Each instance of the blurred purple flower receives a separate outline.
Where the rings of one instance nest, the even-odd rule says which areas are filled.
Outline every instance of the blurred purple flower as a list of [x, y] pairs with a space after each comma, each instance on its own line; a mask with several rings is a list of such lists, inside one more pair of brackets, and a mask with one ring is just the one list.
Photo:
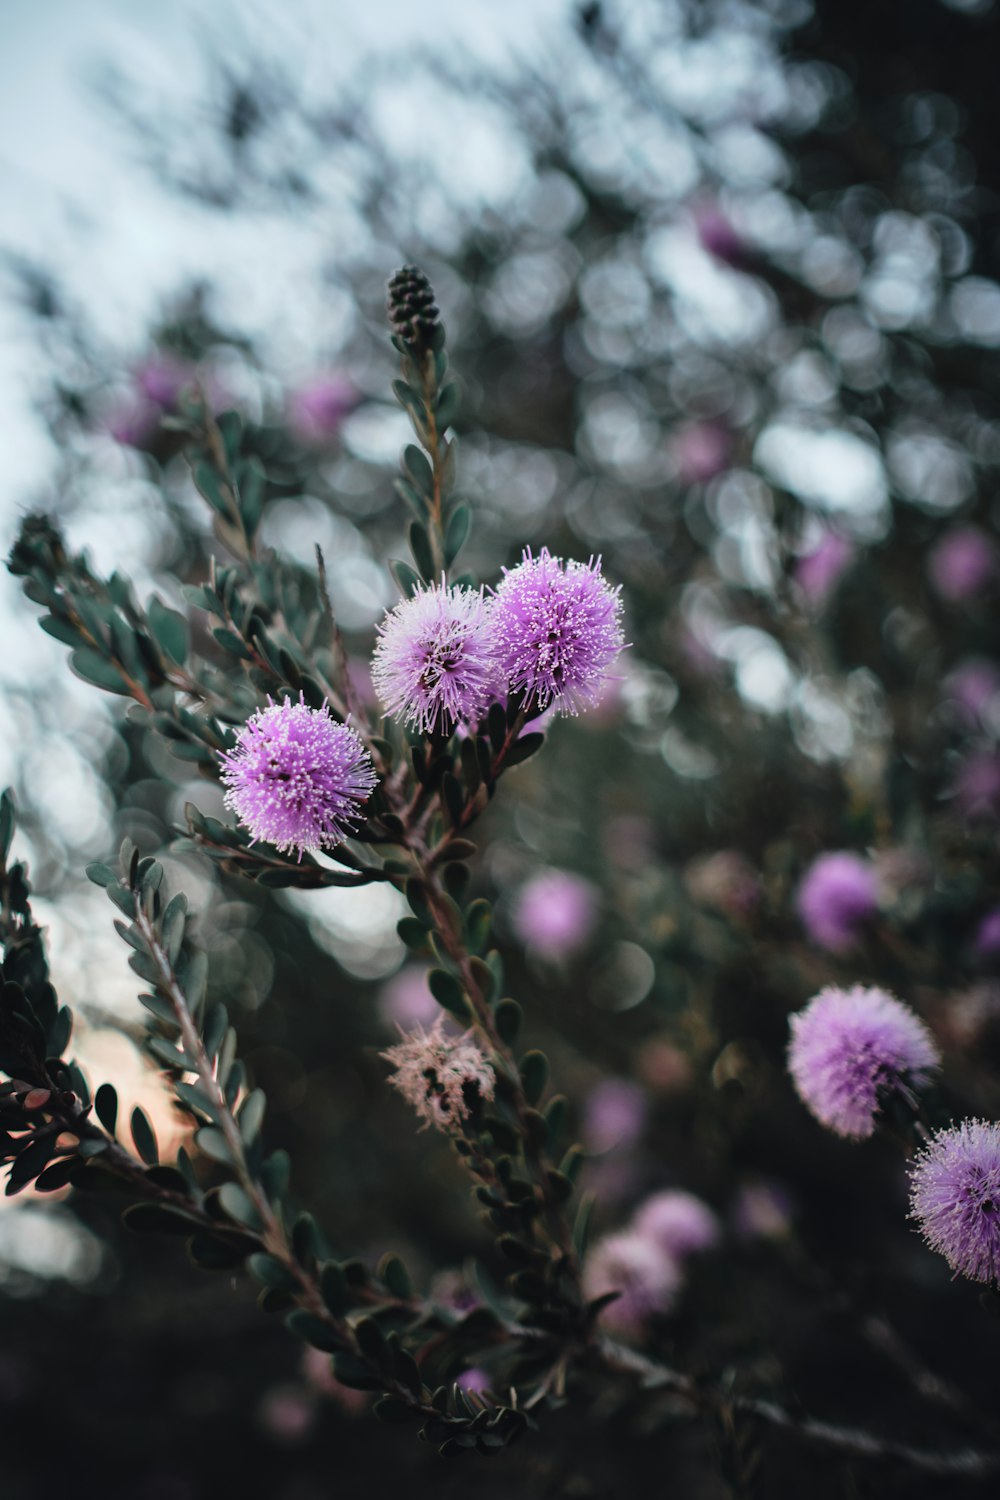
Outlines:
[[456, 1037], [446, 1035], [440, 1019], [428, 1033], [421, 1027], [403, 1036], [401, 1042], [380, 1054], [396, 1069], [389, 1081], [413, 1107], [426, 1126], [433, 1126], [446, 1131], [457, 1129], [470, 1114], [474, 1101], [493, 1099], [496, 1079], [494, 1070], [468, 1032]]
[[680, 1261], [692, 1254], [708, 1250], [718, 1243], [721, 1230], [716, 1215], [699, 1197], [681, 1190], [664, 1190], [653, 1195], [638, 1208], [633, 1220], [633, 1231], [652, 1242], [666, 1255]]
[[808, 604], [818, 609], [825, 605], [845, 572], [855, 557], [856, 549], [849, 540], [836, 532], [828, 531], [813, 550], [799, 559], [794, 568], [794, 580]]
[[142, 448], [149, 443], [159, 426], [159, 411], [146, 400], [131, 396], [113, 406], [106, 420], [107, 432], [115, 442], [127, 447]]
[[523, 692], [527, 701], [541, 711], [553, 703], [561, 713], [575, 714], [599, 702], [611, 668], [624, 645], [619, 587], [612, 588], [602, 576], [600, 558], [585, 564], [575, 561], [563, 562], [544, 548], [536, 558], [527, 548], [519, 565], [505, 572], [495, 594], [491, 615], [496, 662], [512, 691]]
[[953, 789], [956, 802], [963, 815], [972, 820], [992, 818], [1000, 811], [1000, 757], [994, 751], [981, 751], [967, 757], [959, 767], [954, 780]]
[[597, 910], [597, 890], [587, 879], [556, 869], [545, 869], [533, 877], [520, 889], [513, 912], [513, 921], [516, 932], [523, 942], [545, 956], [554, 959], [565, 958], [583, 946], [594, 924]]
[[997, 577], [1000, 554], [994, 540], [979, 528], [971, 525], [951, 528], [943, 535], [930, 552], [927, 564], [931, 583], [941, 597], [951, 602], [961, 602], [981, 593]]
[[682, 427], [672, 436], [671, 449], [676, 464], [680, 483], [687, 485], [705, 483], [719, 475], [730, 466], [733, 444], [732, 437], [729, 431], [719, 423], [707, 422], [694, 422]]
[[134, 375], [136, 388], [147, 401], [167, 412], [175, 408], [184, 389], [194, 379], [194, 366], [169, 353], [159, 351], [151, 355], [138, 366]]
[[710, 200], [704, 200], [695, 205], [692, 212], [696, 234], [703, 249], [718, 260], [734, 268], [739, 268], [746, 264], [748, 257], [747, 245], [728, 217], [716, 203]]
[[1000, 672], [994, 662], [984, 658], [967, 658], [946, 677], [943, 684], [945, 696], [958, 706], [969, 728], [978, 728], [987, 721], [992, 706], [1000, 701]]
[[648, 1114], [648, 1104], [645, 1092], [639, 1085], [628, 1080], [608, 1078], [599, 1083], [589, 1092], [584, 1105], [582, 1134], [588, 1152], [603, 1153], [632, 1146], [641, 1137]]
[[1000, 953], [1000, 908], [994, 908], [983, 917], [977, 928], [974, 940], [974, 948], [977, 954], [984, 957], [993, 956]]
[[489, 1373], [480, 1367], [472, 1367], [462, 1372], [457, 1378], [456, 1382], [461, 1390], [477, 1394], [481, 1394], [489, 1389], [491, 1384]]
[[811, 939], [832, 952], [844, 952], [856, 941], [861, 925], [877, 911], [877, 878], [870, 865], [860, 857], [846, 850], [820, 855], [809, 868], [799, 888], [797, 899], [799, 914]]
[[938, 1132], [915, 1159], [911, 1171], [911, 1217], [917, 1221], [928, 1245], [943, 1256], [953, 1271], [977, 1282], [995, 1282], [1000, 1274], [1000, 1124], [972, 1119]]
[[419, 1025], [431, 1025], [440, 1014], [439, 1008], [428, 987], [426, 969], [409, 965], [404, 967], [381, 988], [378, 1001], [378, 1008], [383, 1021], [396, 1028], [408, 1031]]
[[336, 437], [345, 419], [359, 404], [359, 393], [346, 377], [332, 373], [317, 376], [294, 391], [290, 396], [288, 410], [290, 427], [301, 440], [310, 444], [321, 445]]
[[372, 681], [386, 714], [426, 732], [450, 733], [458, 722], [477, 723], [501, 687], [493, 652], [490, 625], [491, 606], [480, 591], [441, 585], [420, 589], [394, 607], [381, 624], [372, 667]]
[[638, 1334], [649, 1316], [668, 1310], [675, 1296], [681, 1280], [681, 1271], [676, 1261], [662, 1252], [648, 1239], [633, 1232], [622, 1232], [604, 1237], [595, 1243], [587, 1255], [583, 1269], [583, 1289], [587, 1299], [594, 1299], [616, 1290], [621, 1294], [601, 1311], [600, 1320], [607, 1329], [630, 1335]]
[[844, 1138], [861, 1139], [872, 1135], [884, 1092], [899, 1088], [920, 1088], [940, 1064], [939, 1051], [927, 1027], [908, 1007], [882, 989], [855, 986], [848, 990], [829, 986], [814, 997], [802, 1011], [790, 1017], [789, 1070], [801, 1101], [820, 1122]]
[[254, 837], [273, 844], [282, 852], [312, 852], [335, 846], [347, 837], [377, 781], [368, 752], [355, 731], [333, 719], [326, 705], [316, 710], [287, 699], [277, 704], [269, 700], [268, 707], [253, 714], [238, 733], [235, 750], [221, 755], [225, 802]]

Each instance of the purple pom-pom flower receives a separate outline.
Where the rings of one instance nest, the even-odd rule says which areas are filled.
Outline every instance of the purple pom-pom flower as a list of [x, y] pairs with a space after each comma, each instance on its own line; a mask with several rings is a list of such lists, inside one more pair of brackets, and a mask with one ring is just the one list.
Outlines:
[[226, 787], [225, 802], [255, 839], [274, 844], [280, 852], [313, 852], [336, 846], [348, 836], [377, 780], [368, 752], [354, 729], [333, 719], [326, 704], [319, 710], [288, 700], [277, 703], [269, 700], [268, 706], [254, 713], [239, 732], [234, 750], [223, 754], [221, 778]]
[[852, 946], [864, 921], [874, 915], [878, 902], [877, 879], [872, 867], [860, 857], [847, 850], [820, 855], [809, 868], [798, 891], [798, 911], [811, 938], [823, 947], [833, 952], [843, 952]]
[[709, 1250], [719, 1241], [720, 1233], [718, 1220], [710, 1208], [696, 1195], [680, 1190], [664, 1190], [653, 1195], [637, 1210], [633, 1223], [634, 1231], [649, 1240], [667, 1255], [682, 1260], [692, 1254]]
[[490, 604], [479, 591], [442, 584], [419, 589], [389, 612], [382, 624], [372, 666], [372, 682], [386, 713], [427, 733], [438, 731], [448, 733], [461, 721], [475, 723], [482, 717], [500, 687], [490, 631]]
[[911, 1170], [911, 1215], [918, 1223], [929, 1247], [943, 1255], [954, 1272], [977, 1282], [995, 1282], [1000, 1276], [1000, 1124], [972, 1119], [938, 1132], [917, 1156]]
[[600, 1311], [601, 1322], [610, 1330], [628, 1335], [638, 1335], [649, 1316], [667, 1311], [673, 1302], [681, 1282], [681, 1271], [678, 1262], [658, 1248], [650, 1239], [633, 1231], [624, 1231], [606, 1236], [595, 1243], [585, 1259], [582, 1279], [585, 1296], [592, 1300], [613, 1292], [620, 1294]]
[[530, 704], [544, 711], [550, 704], [563, 713], [575, 714], [598, 703], [610, 669], [624, 645], [621, 615], [620, 587], [612, 588], [602, 576], [600, 558], [586, 564], [554, 558], [545, 547], [536, 558], [527, 548], [519, 565], [507, 571], [496, 591], [491, 616], [497, 662], [512, 691], [523, 693]]
[[821, 1123], [845, 1138], [860, 1139], [871, 1136], [885, 1095], [895, 1089], [910, 1089], [922, 1086], [941, 1062], [938, 1049], [927, 1027], [908, 1007], [882, 989], [855, 986], [848, 990], [830, 986], [815, 996], [803, 1010], [790, 1018], [791, 1038], [788, 1051], [788, 1067], [800, 1099]]

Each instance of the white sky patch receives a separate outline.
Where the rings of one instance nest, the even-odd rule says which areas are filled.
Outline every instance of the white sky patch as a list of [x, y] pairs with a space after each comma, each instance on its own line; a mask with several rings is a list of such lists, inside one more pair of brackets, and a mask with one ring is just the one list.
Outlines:
[[886, 477], [880, 456], [874, 446], [854, 434], [835, 428], [819, 430], [787, 423], [776, 423], [764, 429], [755, 445], [754, 459], [771, 480], [798, 496], [805, 504], [862, 519], [879, 517], [889, 502]]

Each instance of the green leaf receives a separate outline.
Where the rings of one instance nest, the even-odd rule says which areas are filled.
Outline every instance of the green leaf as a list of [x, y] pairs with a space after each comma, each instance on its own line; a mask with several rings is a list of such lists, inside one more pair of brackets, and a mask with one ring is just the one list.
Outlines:
[[247, 1096], [239, 1112], [238, 1119], [242, 1138], [245, 1145], [250, 1146], [259, 1135], [266, 1108], [266, 1097], [262, 1089], [256, 1088]]
[[118, 1097], [115, 1089], [110, 1083], [104, 1083], [97, 1090], [94, 1102], [95, 1111], [101, 1124], [110, 1136], [114, 1137], [116, 1129], [118, 1108]]
[[193, 1229], [197, 1227], [197, 1218], [169, 1205], [140, 1203], [127, 1208], [122, 1216], [122, 1223], [131, 1231], [139, 1233], [160, 1233], [185, 1236], [191, 1234]]
[[227, 1139], [221, 1130], [213, 1126], [206, 1126], [198, 1130], [195, 1135], [195, 1142], [204, 1155], [217, 1162], [228, 1165], [233, 1165], [233, 1159]]
[[520, 1073], [526, 1098], [531, 1105], [537, 1104], [545, 1088], [548, 1078], [549, 1068], [548, 1061], [544, 1053], [538, 1050], [531, 1050], [523, 1056], [520, 1063]]
[[435, 408], [435, 415], [438, 431], [441, 433], [452, 424], [459, 408], [460, 398], [457, 385], [453, 381], [445, 385], [438, 398]]
[[90, 647], [82, 647], [73, 652], [70, 657], [70, 666], [74, 673], [85, 681], [115, 694], [128, 695], [130, 690], [122, 678], [120, 670]]
[[403, 464], [418, 491], [429, 497], [433, 494], [434, 483], [432, 467], [428, 459], [421, 449], [413, 444], [408, 444], [403, 450]]
[[130, 1121], [131, 1135], [139, 1156], [149, 1166], [156, 1165], [159, 1159], [157, 1143], [153, 1129], [147, 1117], [141, 1108], [137, 1106], [133, 1110]]
[[320, 1290], [325, 1304], [333, 1317], [340, 1317], [350, 1305], [350, 1301], [347, 1281], [339, 1265], [331, 1261], [324, 1265], [320, 1273]]
[[460, 503], [451, 514], [446, 528], [444, 546], [446, 566], [450, 567], [453, 563], [467, 540], [471, 527], [471, 511], [468, 505]]
[[12, 792], [6, 788], [0, 797], [0, 866], [6, 867], [16, 823], [15, 807]]
[[507, 768], [514, 767], [526, 761], [540, 750], [545, 742], [545, 734], [533, 732], [526, 734], [522, 734], [511, 746], [506, 755], [505, 764]]
[[198, 490], [216, 512], [224, 517], [232, 518], [231, 506], [222, 476], [211, 464], [203, 461], [195, 465], [193, 471], [194, 482]]
[[515, 1000], [509, 998], [499, 1000], [494, 1013], [497, 1030], [502, 1040], [509, 1046], [515, 1043], [523, 1018], [523, 1009]]
[[475, 954], [482, 954], [488, 946], [491, 927], [492, 915], [490, 903], [484, 899], [480, 898], [470, 904], [465, 914], [465, 929], [470, 950]]
[[259, 1212], [247, 1193], [237, 1183], [228, 1182], [223, 1184], [219, 1191], [219, 1202], [226, 1213], [239, 1224], [254, 1230], [263, 1229], [263, 1222]]
[[408, 948], [417, 953], [425, 953], [429, 951], [427, 940], [428, 936], [426, 928], [414, 917], [406, 917], [397, 922], [397, 934]]
[[334, 1353], [342, 1347], [342, 1340], [338, 1335], [336, 1330], [315, 1314], [305, 1309], [299, 1308], [289, 1314], [284, 1322], [290, 1331], [313, 1347], [329, 1353]]
[[377, 1271], [378, 1276], [396, 1298], [405, 1301], [412, 1297], [412, 1283], [404, 1263], [398, 1255], [389, 1252], [382, 1258]]
[[388, 564], [389, 570], [402, 594], [407, 597], [412, 595], [421, 587], [421, 579], [418, 573], [407, 563], [398, 559], [391, 559]]
[[147, 615], [150, 631], [157, 645], [166, 656], [179, 666], [183, 666], [189, 651], [190, 643], [188, 622], [182, 614], [166, 606], [155, 594], [150, 600]]
[[428, 985], [433, 996], [443, 1008], [458, 1019], [467, 1021], [471, 1019], [472, 1013], [461, 984], [457, 978], [442, 968], [430, 969], [428, 976]]
[[101, 863], [91, 863], [86, 866], [85, 871], [87, 878], [100, 887], [107, 888], [116, 885], [119, 877], [115, 871], [105, 864]]
[[411, 552], [418, 571], [424, 580], [428, 582], [433, 581], [435, 569], [430, 539], [426, 527], [420, 522], [415, 520], [410, 523], [408, 530], [408, 538]]
[[298, 1281], [285, 1264], [272, 1255], [258, 1252], [248, 1257], [246, 1264], [249, 1271], [263, 1286], [280, 1291], [292, 1292], [298, 1289]]

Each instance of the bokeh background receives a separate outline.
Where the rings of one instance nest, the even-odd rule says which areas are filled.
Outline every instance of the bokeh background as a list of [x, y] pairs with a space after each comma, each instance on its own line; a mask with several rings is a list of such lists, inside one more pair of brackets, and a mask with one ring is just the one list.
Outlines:
[[[205, 572], [209, 528], [168, 420], [189, 381], [243, 414], [272, 480], [265, 537], [307, 566], [319, 540], [361, 687], [375, 624], [395, 594], [384, 560], [401, 552], [405, 520], [391, 484], [407, 423], [391, 399], [383, 284], [401, 260], [419, 262], [434, 281], [462, 391], [460, 484], [476, 511], [467, 563], [488, 582], [528, 544], [603, 560], [625, 595], [630, 652], [601, 709], [555, 728], [547, 752], [509, 780], [484, 826], [476, 884], [497, 903], [510, 984], [573, 1107], [602, 1233], [622, 1224], [647, 1192], [674, 1184], [700, 1193], [726, 1228], [653, 1343], [668, 1358], [907, 1440], [959, 1446], [970, 1421], [915, 1390], [926, 1364], [989, 1407], [996, 1333], [969, 1285], [953, 1283], [906, 1223], [905, 1174], [889, 1142], [853, 1148], [825, 1137], [796, 1103], [782, 1069], [787, 1014], [825, 982], [882, 982], [917, 1005], [947, 1053], [943, 1114], [997, 1114], [998, 935], [985, 925], [1000, 900], [1000, 633], [997, 629], [1000, 287], [997, 12], [990, 0], [717, 0], [404, 6], [382, 0], [347, 16], [317, 3], [136, 7], [106, 1], [6, 8], [0, 71], [0, 396], [5, 546], [29, 508], [46, 508], [103, 573], [118, 569], [172, 602]], [[374, 1428], [236, 1284], [198, 1274], [171, 1245], [129, 1241], [104, 1202], [22, 1196], [0, 1209], [0, 1433], [11, 1500], [57, 1483], [128, 1500], [196, 1500], [222, 1490], [283, 1500], [474, 1484], [483, 1495], [623, 1496], [652, 1481], [688, 1494], [951, 1495], [957, 1482], [871, 1468], [763, 1436], [764, 1468], [741, 1487], [723, 1453], [663, 1403], [594, 1390], [493, 1467], [447, 1469], [404, 1434]], [[266, 897], [175, 851], [167, 868], [200, 913], [214, 990], [237, 1015], [250, 1072], [269, 1092], [273, 1141], [291, 1150], [297, 1187], [345, 1255], [400, 1248], [426, 1284], [490, 1249], [445, 1143], [414, 1132], [403, 1103], [387, 1097], [378, 1050], [434, 1006], [394, 931], [403, 905], [387, 888]], [[125, 724], [120, 704], [74, 678], [11, 577], [0, 578], [1, 777], [14, 785], [60, 993], [78, 1011], [77, 1054], [175, 1134], [180, 1128], [135, 1044], [140, 1025], [124, 954], [82, 872], [128, 834], [146, 851], [169, 846], [185, 800], [218, 814], [219, 789]], [[864, 861], [878, 892], [872, 913], [838, 952], [802, 924], [795, 891], [817, 855], [847, 848]]]

